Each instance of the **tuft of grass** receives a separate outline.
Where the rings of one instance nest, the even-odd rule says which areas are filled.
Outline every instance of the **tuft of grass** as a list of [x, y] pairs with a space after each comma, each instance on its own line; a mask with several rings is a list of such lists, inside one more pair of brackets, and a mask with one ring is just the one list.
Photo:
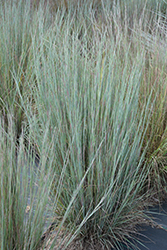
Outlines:
[[[2, 227], [0, 242], [4, 249], [34, 249], [45, 248], [48, 243], [48, 237], [44, 237], [43, 245], [41, 245], [41, 238], [43, 234], [48, 202], [52, 201], [49, 218], [54, 217], [55, 240], [49, 243], [48, 249], [68, 249], [77, 240], [81, 250], [91, 244], [95, 246], [99, 244], [103, 247], [121, 249], [123, 243], [133, 240], [138, 224], [150, 220], [144, 212], [151, 199], [158, 190], [160, 201], [165, 190], [166, 174], [166, 84], [165, 62], [159, 52], [155, 48], [165, 37], [160, 27], [161, 19], [153, 10], [158, 10], [159, 6], [153, 1], [147, 1], [140, 9], [134, 1], [130, 1], [126, 4], [122, 1], [92, 1], [83, 3], [79, 2], [64, 1], [62, 6], [58, 6], [51, 2], [47, 5], [44, 1], [26, 1], [19, 0], [14, 3], [10, 1], [0, 7], [2, 15], [0, 44], [6, 48], [5, 53], [0, 52], [1, 104], [1, 109], [8, 128], [1, 124], [1, 153], [3, 160], [1, 166], [1, 183], [6, 185], [7, 189], [2, 188], [0, 205], [2, 209], [0, 223]], [[21, 133], [23, 122], [28, 128], [28, 132], [24, 127], [17, 152], [15, 142]], [[30, 211], [29, 216], [25, 218], [26, 203], [30, 196]], [[39, 155], [38, 169], [35, 164], [34, 151]], [[12, 128], [13, 120], [8, 119], [9, 112], [13, 115], [15, 127]], [[38, 183], [38, 189], [34, 189], [34, 183]], [[10, 38], [7, 47], [6, 37]], [[163, 40], [162, 52], [164, 48], [165, 40]], [[26, 139], [26, 148], [22, 145]], [[7, 217], [8, 223], [4, 224]]]
[[[33, 108], [27, 108], [22, 99], [22, 104], [25, 109], [33, 131], [33, 138], [42, 161], [41, 148], [43, 144], [42, 139], [44, 131], [48, 127], [48, 133], [46, 139], [48, 143], [52, 142], [54, 146], [53, 168], [56, 172], [55, 181], [55, 195], [57, 199], [57, 206], [55, 212], [57, 218], [64, 223], [67, 228], [72, 225], [76, 231], [71, 239], [75, 238], [78, 234], [83, 241], [92, 239], [92, 243], [98, 240], [103, 245], [109, 244], [113, 247], [120, 248], [119, 242], [127, 240], [136, 231], [135, 227], [140, 221], [144, 223], [146, 216], [144, 212], [148, 196], [144, 192], [145, 185], [150, 169], [145, 163], [146, 148], [142, 151], [144, 138], [151, 114], [150, 108], [152, 91], [142, 103], [142, 111], [140, 107], [140, 94], [145, 55], [144, 51], [139, 50], [133, 62], [129, 56], [131, 52], [124, 41], [122, 34], [118, 33], [115, 44], [115, 37], [108, 39], [107, 31], [101, 34], [96, 31], [96, 36], [92, 37], [91, 51], [86, 45], [85, 39], [87, 35], [86, 21], [78, 24], [76, 32], [70, 33], [74, 26], [75, 19], [66, 19], [60, 24], [55, 22], [53, 27], [46, 36], [41, 37], [41, 43], [37, 51], [34, 44], [33, 58], [33, 66], [36, 83], [29, 82], [30, 86], [35, 90], [31, 91], [36, 109], [35, 114]], [[77, 197], [67, 217], [66, 216], [70, 202], [77, 189]], [[82, 38], [78, 40], [78, 35], [81, 25], [83, 29]], [[64, 180], [61, 186], [58, 185], [60, 178]]]

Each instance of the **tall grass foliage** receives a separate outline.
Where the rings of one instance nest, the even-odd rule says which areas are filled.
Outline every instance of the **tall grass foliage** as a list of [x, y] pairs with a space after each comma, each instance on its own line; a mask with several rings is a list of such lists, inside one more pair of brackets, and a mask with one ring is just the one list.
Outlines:
[[46, 178], [43, 165], [40, 168], [36, 166], [35, 159], [31, 158], [31, 153], [26, 150], [23, 144], [23, 137], [20, 138], [20, 147], [16, 146], [16, 140], [14, 123], [12, 122], [12, 118], [8, 116], [8, 134], [6, 134], [4, 127], [4, 121], [1, 119], [0, 136], [0, 154], [1, 158], [0, 165], [1, 181], [0, 204], [0, 224], [1, 228], [0, 239], [0, 245], [1, 249], [39, 249], [41, 243], [40, 239], [41, 239], [46, 221], [47, 206], [49, 195], [49, 188], [51, 177]]
[[[25, 122], [29, 132], [24, 135], [28, 146], [28, 150], [33, 149], [39, 157], [42, 170], [38, 176], [41, 189], [37, 192], [37, 199], [43, 198], [35, 207], [28, 225], [28, 229], [23, 230], [21, 241], [15, 233], [15, 223], [11, 213], [7, 211], [10, 223], [9, 238], [16, 239], [16, 244], [11, 241], [12, 247], [38, 249], [44, 223], [44, 212], [50, 196], [53, 204], [52, 209], [57, 235], [47, 248], [68, 249], [73, 246], [83, 249], [89, 246], [122, 249], [121, 242], [133, 244], [134, 235], [137, 231], [137, 225], [151, 221], [144, 212], [155, 192], [164, 190], [166, 178], [166, 160], [165, 156], [166, 136], [166, 77], [164, 63], [157, 53], [150, 45], [153, 34], [158, 34], [156, 13], [148, 12], [147, 5], [143, 6], [140, 17], [136, 14], [139, 10], [134, 3], [136, 12], [130, 15], [132, 9], [122, 8], [122, 2], [114, 1], [109, 11], [103, 1], [98, 5], [89, 5], [81, 6], [75, 9], [73, 5], [56, 9], [55, 13], [44, 2], [38, 6], [25, 5], [21, 0], [16, 4], [2, 5], [1, 13], [4, 9], [15, 15], [16, 25], [14, 36], [11, 31], [7, 32], [4, 28], [6, 21], [2, 22], [1, 27], [2, 38], [1, 43], [5, 44], [5, 37], [10, 35], [13, 39], [14, 49], [9, 43], [10, 54], [1, 52], [1, 68], [4, 67], [5, 75], [1, 70], [2, 87], [1, 96], [2, 110], [7, 107], [13, 112], [17, 122], [20, 118], [19, 128], [21, 132], [21, 124]], [[24, 215], [26, 200], [24, 197], [22, 204], [13, 202], [15, 212], [17, 207], [24, 208], [20, 218], [16, 216], [20, 222], [17, 230], [24, 227]], [[11, 165], [9, 172], [17, 169], [14, 175], [18, 181], [21, 171], [27, 173], [27, 168]], [[3, 196], [9, 199], [2, 201], [2, 208], [15, 199], [15, 193], [9, 196]], [[22, 188], [16, 179], [16, 198]], [[2, 245], [7, 246], [8, 235], [1, 238]], [[23, 114], [22, 118], [13, 108], [15, 104]], [[1, 145], [6, 145], [4, 151], [12, 147], [3, 140]], [[7, 186], [11, 187], [12, 173], [7, 180]], [[13, 151], [5, 158], [15, 159]], [[19, 13], [25, 13], [26, 18], [20, 20]], [[32, 165], [28, 160], [28, 166], [35, 168], [35, 158]], [[9, 231], [4, 226], [4, 214], [1, 219], [4, 230]], [[23, 30], [19, 33], [18, 25], [23, 25]], [[28, 179], [25, 180], [25, 191], [28, 187]], [[23, 155], [22, 146], [20, 142], [21, 147], [19, 157]], [[9, 18], [6, 13], [2, 20]], [[143, 34], [148, 34], [148, 39], [144, 38]], [[35, 190], [31, 196], [36, 197]], [[163, 194], [159, 192], [159, 199]], [[43, 179], [47, 180], [44, 185]], [[21, 60], [16, 62], [15, 58]]]
[[[140, 108], [140, 88], [142, 81], [142, 72], [144, 65], [145, 52], [136, 55], [134, 62], [129, 59], [130, 48], [123, 48], [124, 40], [121, 34], [116, 35], [117, 43], [114, 42], [114, 37], [107, 38], [107, 32], [102, 33], [94, 31], [95, 35], [92, 41], [91, 51], [86, 45], [85, 40], [87, 29], [83, 29], [82, 38], [78, 40], [78, 32], [73, 32], [74, 20], [67, 19], [60, 25], [56, 21], [48, 35], [41, 37], [41, 43], [37, 51], [35, 46], [33, 63], [34, 74], [37, 80], [33, 83], [29, 81], [36, 110], [27, 108], [23, 105], [29, 117], [30, 123], [34, 132], [33, 136], [39, 155], [41, 155], [42, 137], [46, 127], [50, 127], [46, 141], [54, 143], [54, 152], [53, 167], [56, 173], [55, 182], [55, 192], [58, 196], [57, 207], [55, 213], [61, 223], [76, 189], [80, 187], [76, 201], [64, 222], [66, 226], [73, 224], [83, 240], [88, 239], [92, 244], [99, 240], [101, 244], [119, 248], [119, 241], [126, 241], [139, 222], [145, 222], [146, 216], [143, 212], [146, 204], [147, 196], [144, 192], [145, 182], [149, 172], [149, 168], [145, 163], [145, 150], [141, 151], [150, 115], [151, 93], [143, 103], [142, 110]], [[58, 183], [61, 176], [65, 180], [60, 188]], [[59, 186], [59, 193], [56, 192]], [[83, 21], [80, 25], [84, 26]]]
[[[67, 210], [62, 219], [61, 223], [55, 215], [54, 211], [56, 211], [58, 202], [57, 197], [52, 191], [55, 172], [53, 171], [52, 166], [53, 159], [52, 142], [50, 145], [45, 141], [46, 137], [43, 138], [43, 147], [42, 154], [43, 156], [40, 161], [35, 158], [31, 149], [24, 146], [24, 139], [22, 134], [19, 141], [19, 147], [16, 143], [15, 126], [11, 116], [8, 115], [8, 134], [6, 133], [3, 120], [1, 120], [0, 129], [0, 154], [1, 158], [0, 167], [1, 181], [0, 204], [0, 225], [1, 229], [0, 236], [0, 245], [1, 249], [16, 249], [20, 250], [25, 249], [35, 250], [50, 249], [61, 249], [67, 245], [72, 231], [76, 234], [74, 226], [69, 225], [70, 231], [65, 228], [63, 222], [66, 218], [72, 207], [71, 205], [75, 203], [75, 199], [80, 188], [79, 186], [75, 191], [73, 197], [72, 196]], [[54, 230], [54, 242], [50, 242], [49, 238]], [[63, 178], [60, 178], [58, 185], [60, 187], [63, 182]], [[59, 194], [61, 188], [58, 188], [57, 193]], [[46, 128], [45, 134], [46, 136], [48, 130]]]
[[[23, 96], [27, 99], [28, 91], [26, 83], [24, 80], [24, 76], [25, 72], [32, 77], [32, 73], [29, 65], [31, 61], [31, 46], [32, 34], [34, 34], [39, 43], [39, 38], [37, 38], [42, 30], [47, 30], [48, 24], [50, 21], [48, 17], [45, 23], [45, 27], [42, 27], [42, 20], [44, 24], [45, 17], [43, 12], [40, 11], [43, 7], [39, 8], [39, 15], [35, 14], [30, 1], [1, 1], [0, 6], [0, 70], [0, 109], [7, 123], [7, 114], [11, 112], [13, 113], [15, 120], [16, 127], [18, 138], [20, 134], [23, 121], [26, 119], [23, 111], [20, 105], [20, 100], [17, 91], [15, 81], [13, 77], [13, 73], [14, 71], [19, 79], [20, 86], [20, 90]], [[41, 17], [37, 20], [36, 16]], [[39, 26], [38, 20], [40, 20], [40, 24]]]

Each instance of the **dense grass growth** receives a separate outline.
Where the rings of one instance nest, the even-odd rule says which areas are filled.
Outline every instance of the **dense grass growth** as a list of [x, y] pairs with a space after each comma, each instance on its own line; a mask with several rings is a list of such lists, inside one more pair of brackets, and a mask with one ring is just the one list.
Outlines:
[[6, 134], [4, 127], [4, 121], [1, 119], [0, 130], [0, 154], [1, 158], [0, 165], [1, 187], [0, 198], [0, 205], [1, 209], [0, 216], [0, 225], [1, 229], [0, 240], [0, 245], [1, 249], [39, 249], [41, 243], [40, 241], [44, 228], [46, 217], [49, 194], [50, 177], [46, 178], [44, 171], [44, 163], [39, 170], [35, 163], [35, 159], [30, 158], [30, 151], [25, 150], [23, 143], [23, 137], [20, 138], [20, 146], [16, 148], [16, 140], [14, 123], [12, 122], [12, 118], [8, 116], [8, 134]]
[[[164, 3], [157, 4], [157, 1], [148, 1], [138, 8], [135, 1], [112, 1], [77, 1], [54, 1], [15, 1], [1, 1], [0, 44], [0, 111], [3, 117], [0, 128], [1, 138], [0, 151], [2, 160], [1, 169], [1, 215], [0, 220], [1, 230], [0, 245], [2, 249], [40, 249], [47, 245], [47, 249], [68, 249], [72, 248], [83, 249], [91, 245], [96, 248], [121, 249], [121, 244], [133, 240], [138, 224], [151, 222], [144, 210], [158, 200], [160, 203], [166, 194], [166, 147], [167, 141], [166, 118], [167, 111], [166, 60], [164, 56], [166, 37]], [[55, 222], [55, 240], [50, 244], [47, 239], [40, 245], [46, 218]], [[29, 194], [32, 205], [27, 223], [25, 219], [25, 211]], [[35, 164], [35, 154], [39, 159], [39, 168]], [[33, 188], [38, 181], [38, 189]]]
[[[0, 108], [5, 118], [7, 123], [7, 112], [13, 112], [17, 125], [16, 129], [18, 130], [17, 134], [21, 133], [21, 124], [24, 118], [23, 117], [24, 115], [20, 106], [15, 84], [12, 73], [14, 70], [17, 74], [20, 79], [20, 83], [23, 83], [23, 73], [26, 69], [28, 62], [28, 52], [30, 45], [31, 41], [31, 37], [28, 31], [30, 28], [30, 19], [28, 6], [17, 6], [10, 3], [4, 2], [4, 7], [1, 1], [0, 11], [1, 13], [0, 32], [1, 36], [0, 43], [0, 65], [1, 69], [0, 74], [1, 83], [0, 88]], [[25, 94], [26, 86], [22, 84], [20, 87], [20, 91]]]
[[[76, 189], [71, 199], [70, 203], [66, 212], [62, 218], [61, 223], [55, 213], [58, 208], [58, 198], [63, 180], [61, 177], [57, 183], [57, 191], [56, 193], [52, 191], [55, 178], [55, 171], [52, 170], [53, 154], [53, 144], [47, 143], [46, 138], [48, 130], [47, 128], [43, 137], [42, 158], [38, 161], [35, 157], [32, 148], [24, 146], [24, 137], [23, 139], [24, 130], [19, 139], [19, 147], [16, 143], [15, 126], [12, 117], [8, 113], [8, 133], [6, 133], [4, 125], [4, 120], [1, 120], [0, 127], [0, 155], [1, 159], [0, 166], [1, 185], [0, 200], [0, 209], [1, 207], [0, 220], [1, 233], [0, 236], [0, 249], [16, 249], [20, 250], [25, 249], [48, 249], [52, 249], [49, 239], [49, 228], [55, 229], [53, 246], [56, 246], [56, 249], [62, 249], [62, 245], [67, 245], [72, 233], [77, 235], [78, 233], [73, 225], [71, 225], [67, 228], [64, 227], [64, 222], [71, 210], [80, 187]], [[29, 134], [31, 135], [31, 130], [29, 130]], [[61, 174], [63, 176], [63, 169]]]

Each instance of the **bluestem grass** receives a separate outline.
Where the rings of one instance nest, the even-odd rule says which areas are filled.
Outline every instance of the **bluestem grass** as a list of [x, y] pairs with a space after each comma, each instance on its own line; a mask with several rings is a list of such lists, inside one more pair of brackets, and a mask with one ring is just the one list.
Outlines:
[[[54, 199], [54, 211], [59, 234], [64, 233], [61, 244], [55, 243], [58, 239], [58, 234], [51, 247], [67, 248], [78, 237], [82, 249], [86, 240], [93, 244], [99, 243], [105, 246], [109, 245], [121, 249], [120, 240], [125, 242], [129, 238], [133, 239], [137, 223], [146, 222], [147, 217], [143, 212], [149, 201], [155, 183], [159, 185], [159, 190], [164, 187], [165, 175], [159, 172], [165, 173], [165, 158], [161, 169], [157, 163], [155, 168], [150, 159], [157, 159], [156, 152], [160, 152], [164, 157], [166, 141], [166, 127], [155, 125], [161, 120], [165, 121], [165, 103], [166, 99], [165, 84], [165, 73], [157, 62], [156, 52], [150, 52], [148, 44], [139, 38], [145, 32], [150, 33], [150, 27], [156, 19], [156, 15], [148, 14], [146, 6], [140, 11], [134, 5], [136, 12], [123, 7], [115, 1], [109, 12], [103, 1], [99, 13], [87, 5], [76, 9], [71, 6], [66, 9], [58, 9], [55, 14], [50, 14], [47, 6], [39, 5], [36, 12], [33, 16], [34, 23], [30, 33], [27, 33], [30, 40], [27, 63], [18, 67], [9, 65], [10, 73], [15, 84], [14, 100], [8, 96], [9, 100], [3, 99], [3, 105], [11, 100], [19, 106], [23, 112], [29, 128], [29, 134], [26, 140], [33, 146], [40, 158], [40, 162], [45, 170], [50, 169], [54, 179], [48, 192]], [[38, 234], [30, 247], [38, 241]], [[138, 18], [138, 11], [143, 14]], [[35, 228], [35, 221], [31, 234]], [[157, 182], [153, 181], [156, 175]], [[157, 107], [160, 112], [156, 113]], [[159, 139], [162, 134], [163, 140]], [[134, 31], [138, 32], [138, 37]]]
[[[40, 154], [42, 142], [41, 137], [47, 126], [49, 126], [49, 132], [47, 138], [47, 142], [54, 141], [54, 166], [56, 174], [55, 181], [55, 194], [58, 198], [56, 210], [56, 216], [65, 223], [66, 227], [73, 224], [74, 230], [85, 238], [91, 239], [91, 235], [105, 244], [109, 238], [111, 246], [118, 247], [120, 240], [126, 240], [132, 233], [132, 227], [140, 221], [145, 221], [144, 207], [145, 194], [138, 196], [144, 189], [149, 170], [145, 165], [145, 151], [141, 152], [144, 137], [150, 114], [149, 104], [151, 100], [151, 91], [139, 114], [140, 94], [140, 88], [142, 77], [142, 70], [144, 66], [144, 51], [136, 56], [136, 60], [133, 64], [128, 58], [129, 49], [123, 54], [121, 48], [124, 38], [120, 35], [116, 46], [113, 41], [107, 42], [107, 32], [100, 36], [98, 40], [93, 40], [91, 51], [95, 52], [92, 56], [87, 49], [84, 55], [80, 54], [80, 42], [77, 34], [69, 35], [73, 22], [63, 22], [67, 33], [62, 33], [59, 37], [51, 35], [43, 38], [43, 42], [39, 48], [40, 53], [34, 52], [34, 71], [37, 79], [33, 87], [37, 90], [32, 93], [37, 111], [37, 115], [25, 108], [31, 117], [30, 122], [34, 132], [33, 136]], [[78, 190], [76, 201], [71, 205], [72, 209], [68, 211], [69, 204], [76, 190]], [[57, 195], [57, 185], [62, 172], [63, 174], [63, 182]], [[59, 33], [60, 27], [55, 25], [52, 30], [53, 34]]]

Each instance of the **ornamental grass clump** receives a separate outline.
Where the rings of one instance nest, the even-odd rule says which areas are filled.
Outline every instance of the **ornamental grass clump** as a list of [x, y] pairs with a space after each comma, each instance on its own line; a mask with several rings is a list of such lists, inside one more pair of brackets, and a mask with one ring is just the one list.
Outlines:
[[[28, 229], [22, 231], [22, 240], [18, 239], [18, 234], [14, 236], [15, 220], [11, 223], [9, 235], [14, 235], [11, 247], [36, 249], [47, 246], [48, 249], [69, 249], [73, 247], [79, 249], [86, 249], [91, 245], [96, 248], [122, 249], [122, 242], [129, 243], [133, 246], [134, 233], [137, 233], [138, 224], [152, 222], [144, 211], [151, 204], [151, 200], [159, 191], [159, 200], [163, 199], [160, 191], [165, 188], [166, 174], [166, 85], [165, 62], [155, 49], [150, 46], [150, 34], [158, 34], [156, 27], [157, 16], [147, 9], [148, 5], [144, 5], [142, 10], [135, 5], [135, 11], [129, 7], [123, 10], [123, 2], [114, 1], [109, 10], [110, 1], [105, 5], [103, 1], [98, 5], [69, 5], [56, 9], [56, 13], [49, 9], [49, 5], [35, 1], [34, 6], [30, 5], [30, 12], [34, 9], [31, 16], [33, 24], [29, 32], [25, 29], [21, 36], [27, 32], [30, 43], [25, 43], [28, 52], [23, 51], [27, 56], [25, 65], [14, 62], [8, 69], [14, 82], [14, 97], [7, 94], [3, 100], [2, 110], [13, 100], [24, 114], [21, 119], [25, 123], [26, 127], [20, 140], [20, 150], [15, 159], [12, 150], [10, 154], [4, 154], [8, 162], [8, 158], [18, 160], [17, 165], [10, 165], [11, 176], [7, 181], [8, 185], [13, 187], [13, 169], [16, 169], [14, 181], [16, 192], [10, 194], [10, 199], [2, 200], [2, 207], [19, 196], [19, 191], [24, 183], [17, 181], [25, 170], [25, 189], [21, 206], [18, 198], [12, 207], [25, 207], [29, 187], [27, 166], [22, 168], [18, 159], [28, 162], [28, 166], [32, 166], [30, 186], [33, 206], [28, 219]], [[49, 217], [53, 218], [54, 232], [54, 240], [49, 242], [49, 234], [43, 234], [45, 219], [45, 209], [51, 200], [51, 211]], [[17, 217], [20, 223], [17, 229], [24, 228], [24, 211], [21, 215]], [[38, 168], [35, 164], [34, 151], [39, 157]], [[5, 247], [8, 237], [2, 235], [2, 241]], [[9, 222], [13, 220], [12, 213], [7, 211]], [[38, 180], [38, 190], [33, 189], [33, 184]], [[149, 34], [149, 40], [143, 38], [144, 33]], [[23, 136], [26, 143], [26, 149], [22, 144]], [[17, 120], [16, 113], [11, 109], [12, 113]], [[5, 228], [3, 215], [1, 222]], [[11, 148], [9, 142], [5, 149]], [[8, 129], [8, 138], [12, 138]], [[2, 189], [3, 198], [6, 189]], [[9, 94], [10, 87], [5, 88]], [[10, 58], [16, 58], [13, 53]], [[41, 237], [44, 241], [41, 247]], [[17, 9], [20, 5], [13, 5]], [[18, 1], [21, 5], [24, 1]]]
[[[36, 144], [36, 148], [42, 160], [42, 143], [43, 134], [48, 127], [48, 132], [45, 139], [47, 143], [53, 143], [52, 167], [56, 173], [53, 186], [57, 202], [55, 215], [61, 225], [73, 227], [72, 236], [67, 244], [71, 243], [76, 236], [80, 238], [81, 250], [87, 242], [94, 244], [98, 243], [104, 246], [121, 248], [120, 242], [129, 239], [136, 230], [138, 223], [146, 222], [147, 217], [144, 213], [148, 197], [145, 191], [145, 185], [150, 169], [145, 160], [146, 147], [143, 151], [143, 143], [151, 113], [154, 99], [151, 91], [140, 107], [140, 93], [145, 54], [144, 50], [138, 50], [133, 62], [129, 56], [131, 52], [124, 40], [123, 34], [118, 33], [116, 39], [108, 35], [107, 30], [102, 33], [90, 26], [96, 36], [92, 37], [90, 49], [87, 37], [87, 27], [83, 19], [81, 23], [75, 24], [75, 15], [72, 20], [67, 18], [61, 24], [56, 21], [53, 26], [46, 35], [41, 36], [41, 43], [37, 51], [34, 44], [32, 68], [36, 77], [35, 83], [27, 81], [32, 90], [31, 94], [34, 100], [35, 112], [31, 104], [27, 107], [22, 99], [22, 104], [28, 116], [32, 130], [32, 139]], [[82, 25], [82, 37], [78, 38], [78, 32]], [[75, 26], [77, 31], [72, 32]], [[64, 182], [59, 185], [60, 179]], [[76, 198], [73, 204], [73, 197]], [[19, 81], [17, 85], [19, 90]]]

